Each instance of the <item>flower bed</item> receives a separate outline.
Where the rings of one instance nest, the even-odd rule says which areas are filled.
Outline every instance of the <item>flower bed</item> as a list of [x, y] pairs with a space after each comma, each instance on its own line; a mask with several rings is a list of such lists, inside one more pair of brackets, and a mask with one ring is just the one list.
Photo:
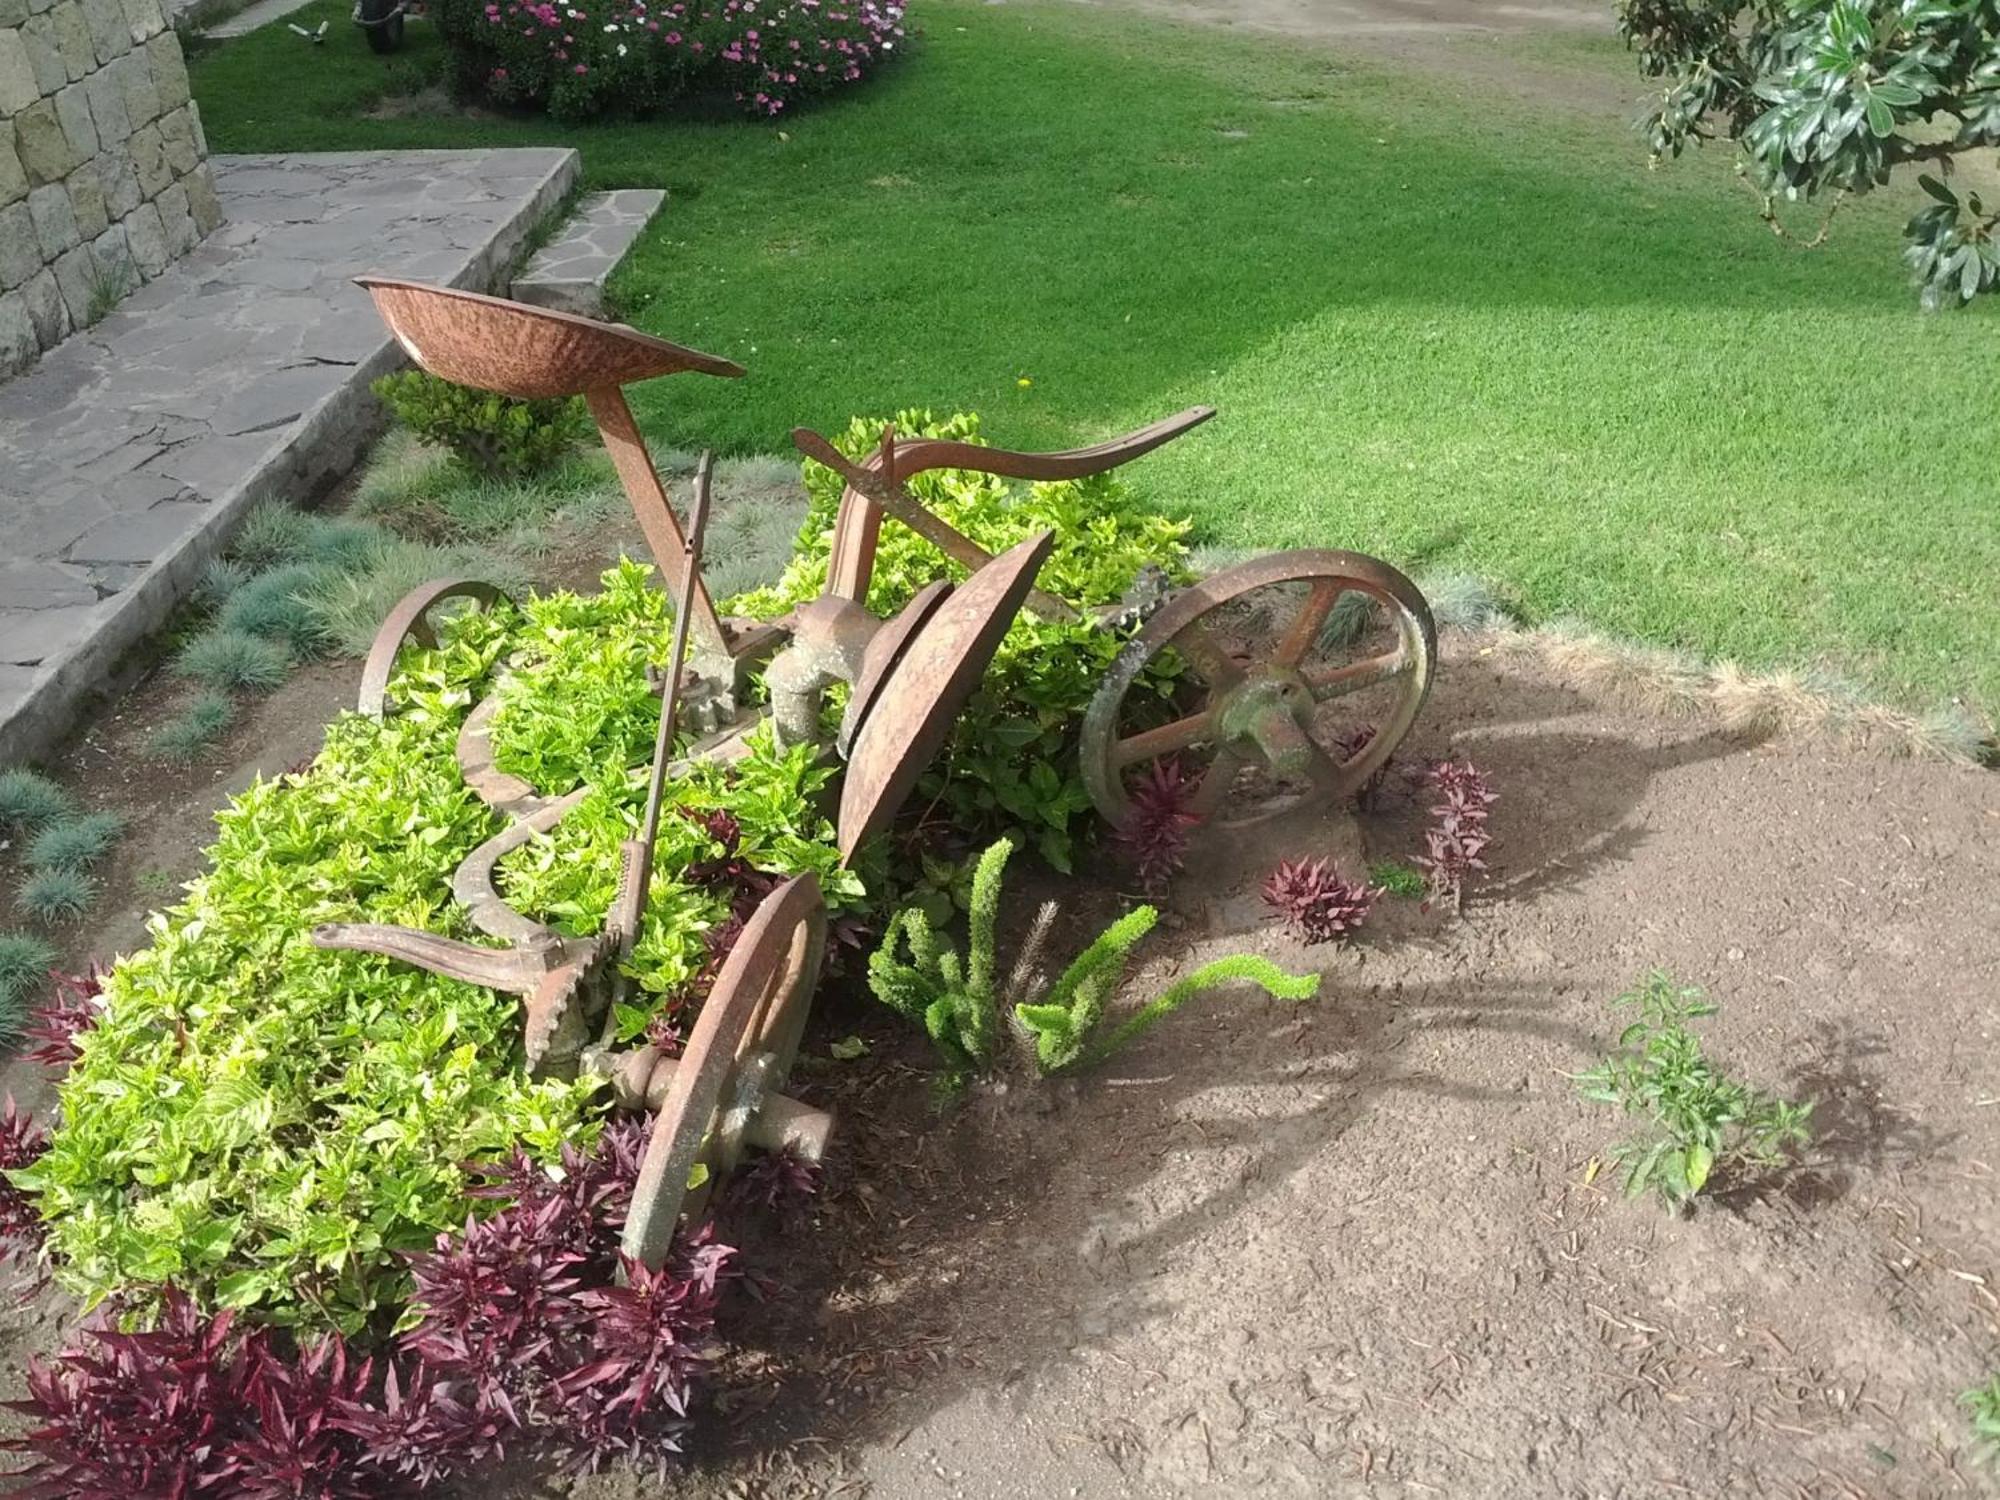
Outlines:
[[650, 0], [434, 0], [431, 13], [452, 54], [460, 86], [499, 103], [544, 106], [557, 120], [582, 120], [608, 112], [644, 112], [688, 93], [722, 92], [752, 115], [774, 116], [800, 100], [859, 82], [891, 57], [904, 37], [903, 6], [895, 0], [722, 0], [721, 4]]

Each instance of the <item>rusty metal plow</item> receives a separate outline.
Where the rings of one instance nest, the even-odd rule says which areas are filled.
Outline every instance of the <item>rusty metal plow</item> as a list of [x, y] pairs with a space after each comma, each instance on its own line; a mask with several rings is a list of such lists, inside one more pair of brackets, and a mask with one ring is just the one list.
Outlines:
[[[620, 884], [604, 927], [594, 938], [570, 938], [506, 905], [493, 882], [501, 858], [557, 826], [587, 791], [552, 798], [495, 766], [488, 736], [498, 698], [489, 692], [462, 724], [456, 753], [467, 785], [510, 821], [456, 870], [453, 894], [494, 948], [378, 924], [327, 925], [313, 935], [318, 946], [382, 954], [522, 998], [529, 1069], [563, 1077], [585, 1068], [607, 1077], [621, 1105], [656, 1113], [624, 1242], [627, 1253], [657, 1268], [702, 1165], [710, 1182], [730, 1171], [746, 1146], [791, 1146], [816, 1159], [832, 1127], [829, 1116], [782, 1095], [819, 974], [827, 914], [816, 879], [803, 875], [773, 890], [752, 915], [723, 965], [680, 1058], [612, 1046], [625, 969], [643, 917], [666, 777], [682, 720], [701, 733], [685, 754], [732, 759], [767, 712], [780, 743], [807, 742], [844, 761], [835, 830], [843, 862], [894, 820], [1024, 606], [1048, 618], [1078, 619], [1077, 610], [1034, 586], [1055, 539], [1047, 531], [993, 556], [924, 507], [906, 487], [915, 474], [950, 467], [1031, 480], [1081, 479], [1133, 460], [1214, 416], [1200, 406], [1105, 444], [1064, 453], [1031, 454], [885, 433], [878, 453], [854, 464], [813, 431], [795, 430], [794, 443], [845, 479], [825, 593], [775, 624], [721, 618], [698, 567], [711, 487], [708, 455], [697, 469], [688, 529], [683, 530], [624, 399], [623, 384], [678, 372], [740, 377], [740, 366], [629, 329], [467, 292], [372, 276], [360, 279], [405, 350], [423, 369], [448, 380], [524, 399], [584, 397], [676, 608], [644, 823], [621, 850]], [[1086, 717], [1084, 774], [1105, 817], [1123, 819], [1127, 769], [1204, 745], [1217, 749], [1201, 788], [1207, 811], [1243, 795], [1239, 770], [1256, 763], [1321, 798], [1352, 788], [1395, 749], [1424, 699], [1436, 650], [1428, 608], [1401, 573], [1357, 554], [1307, 551], [1258, 560], [1168, 597], [1143, 598], [1117, 619], [1150, 616], [1116, 661]], [[455, 599], [492, 604], [492, 588], [465, 580], [442, 580], [414, 590], [386, 619], [363, 670], [361, 708], [378, 715], [396, 710], [387, 690], [404, 643], [435, 644], [434, 611]], [[910, 526], [971, 574], [964, 583], [933, 582], [888, 621], [864, 609], [884, 515]], [[1397, 696], [1369, 745], [1352, 754], [1328, 750], [1314, 723], [1315, 705], [1386, 686]], [[1343, 594], [1365, 596], [1391, 643], [1342, 668], [1310, 661]], [[1170, 654], [1189, 668], [1175, 717], [1127, 730], [1120, 722], [1150, 664]], [[1285, 625], [1245, 632], [1232, 608], [1257, 588], [1303, 582], [1308, 597]], [[823, 732], [825, 694], [838, 683], [851, 690], [837, 733]], [[769, 711], [750, 704], [752, 676], [762, 666]]]

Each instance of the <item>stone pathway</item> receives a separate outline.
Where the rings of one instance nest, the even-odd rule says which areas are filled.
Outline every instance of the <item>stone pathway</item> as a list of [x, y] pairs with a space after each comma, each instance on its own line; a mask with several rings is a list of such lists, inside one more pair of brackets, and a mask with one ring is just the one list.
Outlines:
[[[312, 0], [256, 0], [256, 2], [214, 26], [201, 28], [206, 37], [217, 40], [243, 36], [271, 22], [281, 20], [310, 4]], [[330, 31], [328, 39], [330, 42], [336, 33]]]
[[369, 270], [484, 289], [498, 284], [531, 229], [571, 191], [579, 170], [575, 152], [554, 148], [461, 152], [332, 153], [307, 156], [215, 157], [212, 166], [226, 221], [196, 252], [0, 390], [0, 768], [43, 753], [68, 729], [81, 702], [111, 683], [118, 660], [166, 621], [248, 510], [268, 496], [307, 502], [349, 469], [381, 423], [368, 383], [402, 361], [353, 275]]

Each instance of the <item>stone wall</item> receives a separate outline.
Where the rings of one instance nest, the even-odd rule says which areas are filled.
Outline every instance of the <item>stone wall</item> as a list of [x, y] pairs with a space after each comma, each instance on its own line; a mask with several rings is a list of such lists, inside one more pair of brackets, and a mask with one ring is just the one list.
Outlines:
[[207, 150], [178, 38], [166, 25], [158, 0], [0, 0], [0, 378], [18, 372], [61, 339], [101, 317], [115, 301], [189, 251], [219, 222], [221, 212], [206, 160]]

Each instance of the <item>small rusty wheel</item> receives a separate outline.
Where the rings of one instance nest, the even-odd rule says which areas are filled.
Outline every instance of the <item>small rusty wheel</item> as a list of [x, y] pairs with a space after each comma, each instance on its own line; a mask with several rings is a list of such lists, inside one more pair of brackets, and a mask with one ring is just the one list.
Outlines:
[[379, 719], [392, 709], [387, 696], [387, 685], [403, 643], [413, 640], [427, 649], [437, 646], [437, 634], [430, 614], [439, 604], [452, 599], [470, 599], [480, 608], [491, 608], [507, 596], [490, 583], [469, 579], [438, 579], [426, 583], [411, 591], [391, 610], [376, 635], [365, 662], [357, 701], [359, 712]]
[[707, 1166], [712, 1181], [727, 1173], [740, 1157], [744, 1136], [764, 1099], [778, 1090], [796, 1055], [824, 951], [825, 907], [816, 877], [808, 872], [773, 890], [750, 917], [700, 1012], [681, 1058], [671, 1062], [672, 1074], [649, 1137], [620, 1245], [626, 1255], [657, 1271], [668, 1253], [697, 1163]]
[[[1366, 555], [1334, 550], [1298, 550], [1266, 556], [1217, 573], [1173, 595], [1122, 650], [1087, 710], [1082, 743], [1082, 772], [1099, 812], [1121, 827], [1130, 809], [1129, 782], [1152, 763], [1176, 757], [1200, 781], [1192, 810], [1225, 827], [1243, 827], [1355, 794], [1406, 737], [1427, 696], [1435, 667], [1436, 637], [1431, 612], [1418, 589], [1398, 570]], [[1167, 702], [1133, 687], [1154, 663], [1179, 668], [1180, 682]]]

